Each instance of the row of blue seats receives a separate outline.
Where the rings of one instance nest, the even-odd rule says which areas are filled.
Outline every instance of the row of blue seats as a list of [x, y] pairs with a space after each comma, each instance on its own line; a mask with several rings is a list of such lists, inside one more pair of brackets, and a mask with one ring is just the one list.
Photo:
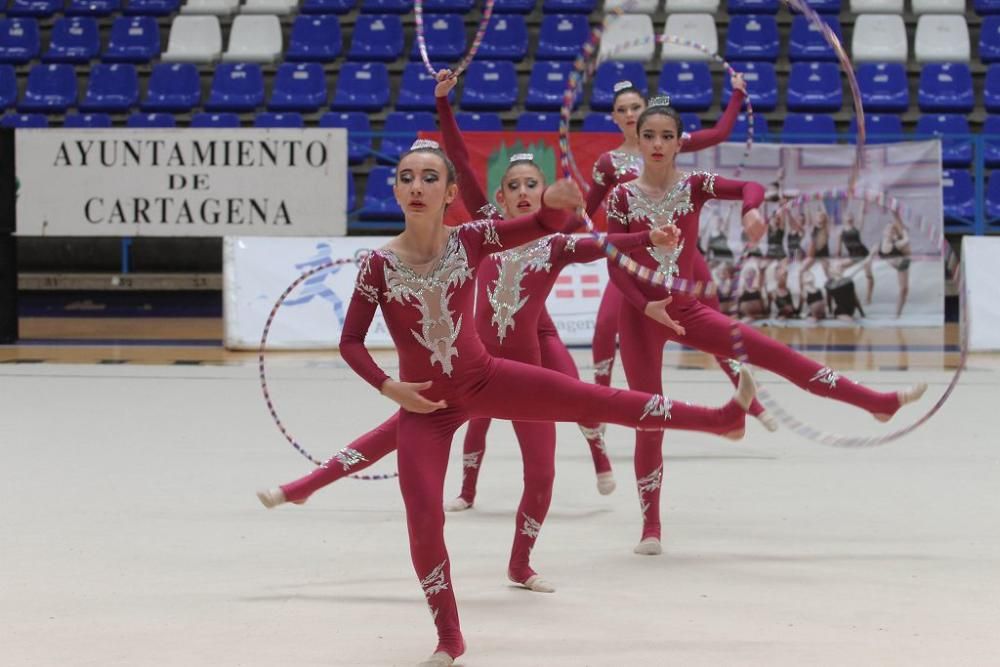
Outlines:
[[[101, 36], [97, 20], [90, 17], [73, 17], [56, 20], [51, 30], [48, 49], [42, 55], [39, 25], [33, 18], [0, 19], [0, 62], [23, 64], [40, 57], [45, 62], [87, 62], [98, 57], [107, 62], [145, 63], [159, 57], [161, 49], [160, 31], [153, 16], [117, 17], [112, 25], [106, 47], [101, 54]], [[404, 30], [398, 15], [359, 16], [353, 28], [346, 56], [349, 60], [393, 62], [404, 54]], [[343, 36], [338, 17], [301, 15], [293, 23], [284, 59], [296, 61], [332, 62], [343, 54]], [[725, 57], [731, 61], [775, 61], [779, 53], [778, 31], [773, 16], [736, 16], [731, 21], [726, 43]], [[545, 60], [574, 59], [592, 29], [585, 15], [550, 15], [543, 18], [534, 57]], [[477, 55], [478, 59], [522, 61], [528, 53], [528, 30], [523, 16], [499, 16], [491, 22]], [[457, 59], [467, 51], [466, 30], [461, 15], [442, 14], [427, 20], [426, 45], [431, 58], [445, 61]], [[812, 30], [805, 16], [795, 16], [790, 30], [788, 56], [791, 61], [837, 61], [837, 55], [819, 32]], [[986, 63], [1000, 61], [1000, 18], [1000, 14], [984, 20], [980, 40], [980, 59]], [[411, 61], [420, 59], [416, 37], [408, 54]], [[832, 16], [829, 21], [835, 32], [840, 36], [840, 23]], [[751, 20], [758, 30], [749, 30]]]
[[[349, 164], [360, 164], [374, 154], [378, 163], [393, 164], [421, 131], [434, 131], [438, 128], [435, 116], [428, 112], [393, 112], [386, 117], [385, 128], [392, 128], [375, 147], [373, 132], [367, 115], [359, 112], [327, 112], [319, 120], [319, 127], [342, 127], [349, 131]], [[942, 160], [946, 167], [968, 167], [974, 158], [969, 123], [962, 114], [927, 115], [919, 118], [913, 135], [905, 134], [900, 116], [868, 114], [866, 120], [867, 142], [874, 144], [916, 138], [938, 137], [942, 139]], [[778, 136], [773, 135], [764, 116], [754, 115], [754, 133], [758, 142], [779, 139], [786, 143], [833, 143], [844, 140], [830, 115], [793, 113], [786, 116]], [[498, 114], [461, 112], [456, 117], [462, 131], [501, 131], [505, 128]], [[515, 130], [522, 132], [554, 132], [558, 130], [559, 116], [555, 113], [525, 113], [518, 117]], [[1000, 167], [1000, 116], [989, 116], [984, 124], [983, 133], [991, 137], [985, 141], [985, 165], [991, 168]], [[305, 121], [298, 112], [262, 112], [255, 115], [254, 125], [260, 127], [305, 127]], [[192, 115], [192, 127], [240, 127], [240, 116], [234, 112], [212, 113], [205, 112]], [[173, 115], [164, 113], [136, 113], [127, 118], [128, 127], [175, 127], [177, 122]], [[67, 114], [62, 123], [66, 127], [112, 127], [112, 116], [104, 113]], [[4, 125], [18, 127], [48, 127], [48, 117], [42, 114], [8, 114], [3, 120]], [[619, 132], [608, 114], [592, 113], [585, 117], [582, 129], [588, 132]], [[745, 140], [747, 133], [747, 117], [742, 115], [730, 138], [735, 141]], [[683, 114], [686, 132], [702, 129], [699, 116], [692, 114]], [[856, 135], [856, 126], [852, 121], [847, 137]]]
[[[179, 10], [181, 0], [47, 0], [11, 0], [5, 11], [0, 8], [0, 13], [16, 16], [50, 17], [60, 12], [104, 16], [123, 11], [127, 14], [169, 15]], [[298, 9], [304, 13], [346, 14], [359, 7], [359, 0], [303, 0]], [[599, 6], [597, 0], [542, 0], [542, 13], [578, 13], [589, 14]], [[727, 0], [727, 9], [730, 14], [764, 13], [775, 14], [783, 3], [778, 0]], [[360, 0], [361, 13], [381, 13], [410, 14], [414, 7], [413, 0]], [[425, 0], [423, 6], [426, 13], [466, 13], [479, 3], [474, 0]], [[537, 0], [496, 0], [494, 10], [495, 14], [529, 14], [537, 7]], [[838, 14], [841, 10], [841, 0], [805, 0], [816, 11], [827, 14]], [[1000, 13], [1000, 0], [976, 0], [977, 11], [981, 13]]]
[[[402, 220], [402, 213], [396, 202], [392, 189], [395, 176], [394, 167], [383, 166], [373, 168], [366, 177], [366, 189], [361, 206], [357, 208], [353, 176], [348, 178], [348, 209], [353, 220], [351, 228], [358, 231], [376, 231], [381, 228], [389, 229]], [[975, 189], [971, 172], [958, 170], [943, 170], [942, 177], [943, 210], [946, 225], [959, 231], [962, 226], [970, 224], [975, 215]], [[1000, 219], [1000, 171], [992, 172], [988, 180], [985, 206], [988, 219]]]
[[[201, 81], [196, 65], [159, 63], [152, 68], [145, 98], [140, 102], [139, 76], [135, 66], [127, 63], [93, 65], [80, 109], [87, 111], [126, 111], [138, 106], [147, 111], [187, 112], [202, 105]], [[30, 70], [23, 96], [18, 100], [17, 75], [12, 65], [0, 65], [0, 111], [15, 105], [22, 112], [62, 113], [78, 104], [78, 79], [72, 64], [38, 64]], [[786, 105], [790, 111], [817, 112], [839, 111], [844, 104], [839, 66], [833, 63], [795, 63], [788, 78]], [[315, 111], [328, 103], [327, 77], [320, 63], [282, 63], [277, 69], [267, 106], [271, 110]], [[465, 75], [460, 106], [466, 110], [508, 110], [518, 103], [518, 76], [512, 62], [473, 62]], [[208, 111], [251, 111], [265, 104], [264, 74], [260, 64], [224, 63], [215, 66], [210, 95], [203, 105]], [[971, 73], [967, 65], [929, 64], [922, 68], [917, 103], [923, 112], [970, 112], [975, 104]], [[378, 63], [347, 63], [341, 66], [331, 108], [348, 110], [379, 111], [388, 106], [391, 87], [387, 67]], [[672, 104], [682, 111], [707, 111], [715, 100], [709, 67], [702, 63], [667, 63], [660, 74], [659, 89], [670, 95]], [[908, 110], [910, 101], [906, 74], [901, 65], [863, 65], [858, 71], [864, 105], [871, 111], [901, 112]], [[537, 61], [530, 74], [524, 106], [534, 112], [559, 109], [573, 64], [563, 61]], [[589, 103], [593, 110], [610, 110], [615, 82], [628, 79], [648, 93], [643, 64], [606, 62], [597, 71]], [[420, 63], [412, 63], [403, 73], [396, 108], [402, 110], [433, 110], [435, 81]], [[745, 63], [743, 68], [754, 109], [764, 112], [776, 109], [778, 102], [778, 80], [773, 66], [766, 63]], [[983, 99], [988, 110], [1000, 111], [1000, 63], [988, 70]], [[728, 76], [723, 83], [722, 104], [728, 103], [732, 88]]]

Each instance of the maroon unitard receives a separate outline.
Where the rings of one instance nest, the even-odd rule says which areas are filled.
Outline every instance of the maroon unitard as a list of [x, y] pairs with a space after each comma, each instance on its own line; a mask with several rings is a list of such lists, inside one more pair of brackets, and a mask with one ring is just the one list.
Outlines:
[[446, 400], [448, 407], [428, 414], [398, 411], [397, 437], [400, 484], [406, 510], [413, 564], [438, 629], [439, 649], [454, 657], [464, 650], [444, 536], [443, 488], [452, 435], [470, 417], [491, 417], [515, 421], [578, 422], [591, 419], [647, 430], [682, 429], [723, 434], [742, 428], [745, 414], [735, 400], [716, 410], [672, 401], [660, 395], [607, 388], [581, 382], [554, 371], [490, 355], [474, 329], [475, 270], [493, 252], [518, 247], [563, 227], [566, 217], [545, 207], [537, 213], [506, 221], [486, 221], [453, 228], [437, 266], [424, 276], [411, 271], [390, 249], [376, 250], [363, 262], [349, 307], [340, 344], [343, 359], [377, 390], [388, 378], [364, 347], [364, 340], [377, 308], [381, 309], [399, 356], [401, 382], [434, 382], [422, 395], [431, 400]]

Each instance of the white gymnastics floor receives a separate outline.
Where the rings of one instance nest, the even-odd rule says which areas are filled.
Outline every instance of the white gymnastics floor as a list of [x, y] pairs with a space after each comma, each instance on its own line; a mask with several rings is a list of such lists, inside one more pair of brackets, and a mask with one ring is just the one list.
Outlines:
[[[520, 459], [509, 425], [493, 426], [475, 510], [448, 517], [447, 535], [468, 653], [456, 663], [469, 667], [906, 665], [1000, 665], [1000, 365], [995, 357], [977, 357], [945, 409], [925, 427], [901, 442], [863, 451], [824, 448], [784, 431], [771, 435], [753, 422], [742, 444], [688, 434], [668, 434], [663, 511], [666, 552], [658, 558], [633, 555], [640, 528], [628, 430], [612, 427], [608, 436], [620, 488], [609, 498], [596, 494], [589, 454], [575, 427], [561, 425], [555, 502], [534, 553], [534, 566], [559, 588], [552, 596], [512, 588], [504, 577], [520, 486]], [[310, 466], [285, 444], [263, 407], [253, 362], [223, 366], [175, 366], [12, 364], [0, 365], [0, 527], [0, 664], [7, 666], [412, 666], [436, 644], [433, 626], [409, 561], [402, 507], [396, 482], [344, 481], [314, 496], [306, 506], [263, 510], [253, 492], [305, 473]], [[272, 388], [289, 427], [315, 455], [325, 457], [390, 414], [393, 407], [338, 363], [277, 357]], [[857, 410], [825, 402], [761, 374], [783, 404], [826, 428], [867, 435], [884, 428]], [[713, 404], [727, 399], [729, 386], [717, 371], [668, 369], [669, 395]], [[889, 389], [925, 378], [932, 386], [919, 409], [932, 404], [950, 375], [946, 370], [854, 371], [855, 378]], [[458, 493], [461, 445], [455, 442], [447, 496]], [[919, 411], [911, 407], [897, 418], [901, 425]], [[389, 459], [371, 471], [393, 469]]]

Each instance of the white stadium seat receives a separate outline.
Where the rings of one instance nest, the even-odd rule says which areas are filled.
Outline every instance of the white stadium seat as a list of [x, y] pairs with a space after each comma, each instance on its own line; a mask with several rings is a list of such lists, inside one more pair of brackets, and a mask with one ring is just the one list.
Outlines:
[[219, 21], [216, 16], [189, 16], [181, 15], [174, 18], [170, 30], [167, 50], [160, 58], [166, 62], [214, 62], [222, 56], [222, 37]]
[[208, 14], [220, 16], [230, 15], [235, 13], [239, 6], [239, 0], [187, 0], [181, 9], [181, 13], [186, 14]]
[[230, 31], [228, 49], [223, 56], [223, 61], [248, 62], [274, 62], [282, 52], [282, 35], [280, 22], [277, 16], [271, 15], [240, 15], [235, 18]]
[[911, 5], [913, 13], [917, 15], [928, 14], [964, 14], [966, 8], [964, 0], [912, 0]]
[[907, 62], [908, 44], [906, 30], [903, 19], [900, 15], [886, 14], [864, 14], [856, 18], [852, 40], [852, 57], [855, 62]]
[[[704, 46], [712, 52], [718, 52], [718, 32], [714, 15], [710, 14], [671, 14], [667, 19], [663, 34], [667, 36], [681, 37]], [[702, 61], [711, 60], [710, 56], [694, 48], [665, 43], [662, 48], [661, 60], [678, 61]]]
[[604, 13], [609, 14], [614, 10], [623, 7], [626, 13], [643, 14], [647, 14], [651, 15], [656, 13], [661, 0], [606, 0], [604, 6]]
[[720, 0], [666, 0], [666, 4], [665, 8], [667, 14], [678, 13], [705, 13], [714, 14], [719, 11]]
[[904, 0], [851, 0], [850, 5], [850, 12], [854, 14], [874, 13], [877, 14], [902, 14], [904, 10]]
[[917, 62], [969, 62], [971, 53], [969, 29], [964, 15], [925, 14], [919, 18], [915, 37], [914, 52]]
[[285, 15], [297, 11], [298, 5], [298, 0], [246, 0], [245, 4], [240, 7], [240, 12], [244, 14], [258, 14]]
[[[648, 61], [652, 59], [655, 51], [655, 36], [651, 16], [643, 14], [625, 14], [620, 16], [609, 17], [600, 45], [600, 56], [602, 60], [608, 59], [619, 61]], [[630, 44], [625, 48], [620, 50], [619, 45]]]

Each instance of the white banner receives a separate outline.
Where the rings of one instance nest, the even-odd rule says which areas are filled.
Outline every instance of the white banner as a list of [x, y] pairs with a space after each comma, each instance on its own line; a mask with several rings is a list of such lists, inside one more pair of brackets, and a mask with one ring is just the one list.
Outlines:
[[[266, 320], [282, 292], [302, 274], [333, 259], [362, 257], [371, 249], [385, 245], [389, 237], [270, 239], [229, 237], [224, 240], [224, 306], [225, 346], [232, 349], [257, 349]], [[357, 273], [357, 264], [345, 264], [309, 277], [289, 295], [273, 321], [268, 340], [268, 349], [316, 349], [337, 347]], [[592, 339], [594, 322], [603, 289], [608, 280], [605, 262], [572, 265], [563, 270], [546, 303], [564, 341], [572, 345], [589, 345]], [[365, 342], [372, 348], [394, 348], [381, 314], [378, 310]]]
[[1000, 351], [1000, 300], [996, 286], [1000, 280], [1000, 237], [965, 236], [962, 240], [962, 267], [967, 297], [966, 303], [969, 331], [969, 349], [973, 351]]
[[347, 185], [346, 130], [337, 128], [281, 129], [197, 129], [113, 129], [18, 129], [15, 136], [16, 173], [19, 183], [17, 214], [19, 235], [80, 236], [328, 236], [346, 234]]
[[[786, 326], [941, 326], [944, 322], [944, 271], [940, 245], [943, 229], [940, 141], [926, 141], [868, 146], [858, 189], [891, 195], [913, 213], [903, 218], [873, 202], [841, 198], [814, 199], [773, 221], [760, 245], [748, 249], [743, 238], [739, 203], [714, 201], [705, 205], [700, 222], [700, 245], [716, 278], [739, 278], [740, 290], [723, 301], [723, 311], [748, 321]], [[767, 218], [787, 197], [847, 187], [856, 151], [855, 146], [755, 144], [749, 161], [737, 178], [755, 181], [768, 187], [768, 200], [761, 209]], [[724, 144], [716, 148], [679, 156], [678, 163], [684, 167], [731, 175], [743, 158], [743, 145]], [[746, 251], [750, 256], [740, 261]]]

